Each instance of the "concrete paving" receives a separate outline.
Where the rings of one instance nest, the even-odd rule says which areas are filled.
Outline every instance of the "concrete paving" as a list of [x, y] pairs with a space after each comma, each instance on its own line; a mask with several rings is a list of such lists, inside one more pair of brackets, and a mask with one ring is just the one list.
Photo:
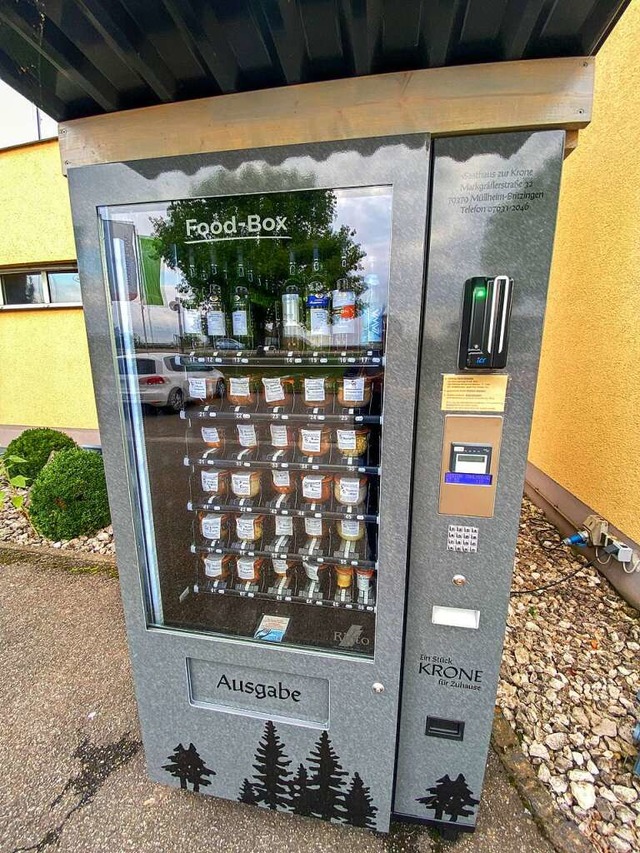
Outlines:
[[103, 573], [72, 573], [59, 567], [57, 558], [46, 553], [36, 558], [0, 549], [0, 786], [0, 851], [7, 853], [30, 850], [39, 853], [116, 853], [120, 851], [189, 853], [200, 850], [251, 853], [344, 851], [400, 853], [495, 851], [502, 853], [549, 853], [553, 849], [540, 834], [494, 754], [490, 754], [477, 831], [449, 844], [424, 827], [395, 824], [389, 836], [329, 825], [321, 821], [288, 816], [161, 786], [146, 778], [141, 747], [117, 580]]

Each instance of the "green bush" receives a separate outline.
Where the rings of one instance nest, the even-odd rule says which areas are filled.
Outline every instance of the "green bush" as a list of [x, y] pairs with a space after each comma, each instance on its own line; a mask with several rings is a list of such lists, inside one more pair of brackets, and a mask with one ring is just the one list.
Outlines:
[[94, 452], [75, 448], [60, 451], [42, 470], [32, 486], [28, 511], [32, 522], [41, 535], [54, 540], [69, 539], [92, 533], [110, 523], [110, 515], [102, 456]]
[[77, 447], [76, 442], [63, 432], [48, 428], [32, 428], [24, 431], [9, 443], [5, 454], [6, 458], [13, 456], [22, 458], [24, 462], [13, 462], [7, 465], [12, 476], [20, 475], [26, 477], [30, 481], [34, 480], [46, 464], [52, 452]]

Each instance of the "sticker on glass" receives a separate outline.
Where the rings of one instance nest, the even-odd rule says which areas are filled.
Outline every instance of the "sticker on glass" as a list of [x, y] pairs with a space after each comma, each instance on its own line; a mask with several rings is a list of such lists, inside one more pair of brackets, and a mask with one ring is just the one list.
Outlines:
[[250, 496], [251, 492], [250, 482], [251, 480], [251, 474], [247, 473], [232, 473], [232, 489], [235, 494], [239, 496]]
[[356, 449], [356, 434], [355, 430], [341, 430], [336, 430], [338, 447], [340, 450], [347, 451], [351, 451]]
[[216, 493], [219, 488], [219, 473], [216, 471], [211, 471], [203, 470], [201, 473], [201, 482], [203, 491], [206, 492]]
[[308, 536], [315, 537], [321, 537], [323, 534], [323, 520], [320, 518], [307, 518], [304, 519], [305, 531]]
[[300, 429], [301, 437], [301, 442], [302, 450], [311, 453], [320, 451], [321, 443], [321, 437], [322, 431], [318, 430]]
[[250, 397], [250, 381], [248, 377], [234, 377], [230, 379], [230, 395], [238, 397]]
[[275, 536], [289, 536], [293, 535], [293, 519], [289, 516], [276, 516], [275, 521]]
[[307, 378], [304, 379], [305, 395], [305, 400], [308, 402], [325, 402], [325, 380], [323, 377], [319, 378]]
[[205, 576], [213, 578], [220, 577], [223, 573], [223, 557], [206, 557], [204, 561], [204, 566]]
[[322, 494], [322, 488], [323, 476], [303, 476], [302, 486], [303, 496], [310, 500], [316, 500], [321, 498]]
[[285, 399], [285, 394], [281, 379], [277, 377], [275, 378], [263, 378], [262, 381], [265, 391], [265, 399], [267, 403], [277, 402]]
[[344, 400], [354, 402], [362, 402], [364, 399], [364, 390], [365, 382], [364, 377], [360, 377], [356, 378], [343, 378], [343, 396]]
[[360, 484], [358, 479], [344, 478], [340, 478], [339, 483], [339, 499], [341, 503], [348, 504], [357, 504], [359, 496]]
[[209, 336], [222, 337], [226, 335], [225, 320], [225, 315], [223, 311], [215, 310], [211, 310], [206, 313], [207, 327], [207, 333]]
[[274, 485], [278, 487], [290, 487], [290, 475], [289, 471], [284, 470], [274, 470], [272, 473]]
[[248, 329], [247, 314], [246, 310], [238, 310], [232, 312], [232, 326], [234, 335], [245, 336], [248, 334]]
[[241, 447], [249, 448], [257, 446], [257, 440], [255, 426], [251, 424], [238, 424], [237, 427], [239, 443]]
[[244, 516], [236, 517], [236, 532], [239, 539], [243, 540], [247, 539], [251, 540], [255, 538], [255, 527], [253, 518]]
[[270, 424], [271, 442], [274, 447], [288, 447], [288, 439], [287, 426], [282, 425]]
[[192, 398], [201, 399], [205, 399], [207, 395], [206, 379], [202, 378], [191, 378], [188, 380], [189, 390], [189, 394]]
[[237, 564], [237, 572], [240, 579], [247, 580], [253, 580], [255, 573], [255, 559], [238, 559]]
[[201, 530], [204, 537], [208, 539], [215, 540], [220, 538], [221, 532], [221, 515], [208, 514], [201, 521]]

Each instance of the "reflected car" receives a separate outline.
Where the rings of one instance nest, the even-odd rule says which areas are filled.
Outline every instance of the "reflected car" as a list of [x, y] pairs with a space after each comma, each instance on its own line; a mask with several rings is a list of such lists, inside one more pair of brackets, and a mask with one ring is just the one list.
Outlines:
[[231, 338], [219, 338], [215, 340], [215, 350], [242, 350], [246, 348], [246, 344], [244, 344], [235, 339]]
[[[169, 353], [157, 353], [143, 352], [133, 358], [138, 387], [136, 397], [142, 404], [156, 408], [164, 408], [174, 412], [180, 411], [192, 399], [189, 395], [189, 378], [206, 376], [217, 380], [217, 393], [222, 397], [225, 389], [223, 374], [211, 365], [190, 365], [187, 369], [180, 364], [176, 355]], [[124, 378], [132, 361], [121, 355], [118, 360], [120, 376]], [[128, 390], [123, 386], [125, 394]]]

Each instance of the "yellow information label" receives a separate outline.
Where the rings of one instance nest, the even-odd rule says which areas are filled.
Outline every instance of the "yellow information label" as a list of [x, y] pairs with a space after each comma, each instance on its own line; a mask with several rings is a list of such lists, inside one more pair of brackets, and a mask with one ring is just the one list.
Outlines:
[[504, 412], [506, 395], [508, 380], [508, 375], [504, 374], [443, 374], [443, 379], [441, 409], [447, 411]]

